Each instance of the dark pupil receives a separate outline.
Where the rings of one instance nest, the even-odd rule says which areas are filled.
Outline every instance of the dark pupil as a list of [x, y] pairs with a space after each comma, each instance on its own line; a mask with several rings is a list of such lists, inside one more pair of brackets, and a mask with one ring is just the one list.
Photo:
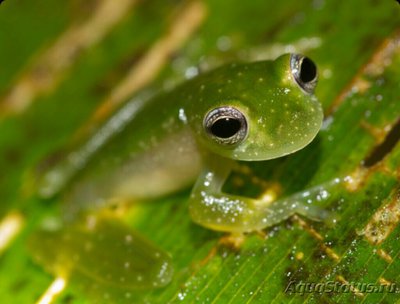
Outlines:
[[236, 134], [240, 129], [241, 125], [239, 120], [233, 118], [225, 117], [226, 118], [221, 118], [215, 121], [211, 127], [211, 133], [216, 136], [220, 138], [228, 138]]
[[316, 76], [316, 67], [314, 63], [310, 59], [306, 58], [304, 58], [301, 64], [300, 78], [302, 82], [306, 83], [312, 81]]

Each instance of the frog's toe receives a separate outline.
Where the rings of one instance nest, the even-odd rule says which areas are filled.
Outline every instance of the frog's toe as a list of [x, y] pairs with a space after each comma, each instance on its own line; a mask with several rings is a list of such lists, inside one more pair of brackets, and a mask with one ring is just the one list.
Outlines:
[[294, 208], [295, 213], [302, 215], [312, 220], [317, 221], [321, 221], [325, 223], [330, 226], [334, 226], [339, 219], [339, 217], [336, 213], [317, 206], [310, 205], [308, 204], [298, 203], [297, 202], [295, 210]]

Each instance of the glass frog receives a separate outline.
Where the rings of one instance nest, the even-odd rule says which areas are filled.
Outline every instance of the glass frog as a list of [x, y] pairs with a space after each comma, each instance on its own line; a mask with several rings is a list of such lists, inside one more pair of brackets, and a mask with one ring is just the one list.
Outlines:
[[[98, 213], [97, 217], [88, 216], [96, 209], [129, 201], [147, 200], [171, 193], [194, 183], [189, 200], [189, 213], [194, 222], [210, 229], [232, 233], [252, 232], [276, 224], [296, 213], [315, 220], [329, 220], [331, 214], [305, 201], [313, 190], [273, 202], [265, 202], [252, 198], [223, 193], [221, 189], [229, 175], [239, 161], [257, 161], [273, 159], [293, 153], [309, 144], [319, 131], [323, 118], [321, 105], [313, 94], [317, 81], [317, 70], [315, 64], [307, 57], [297, 54], [285, 54], [272, 61], [227, 64], [186, 81], [169, 91], [158, 94], [144, 101], [134, 101], [123, 107], [82, 145], [74, 150], [62, 161], [43, 173], [38, 183], [38, 192], [43, 197], [52, 197], [59, 192], [63, 193], [65, 219], [63, 226], [47, 224], [47, 229], [37, 233], [29, 246], [36, 259], [56, 275], [69, 277], [80, 274], [99, 282], [99, 286], [120, 284], [129, 289], [164, 286], [172, 279], [172, 268], [169, 256], [135, 234], [122, 224]], [[109, 252], [104, 251], [108, 246]]]

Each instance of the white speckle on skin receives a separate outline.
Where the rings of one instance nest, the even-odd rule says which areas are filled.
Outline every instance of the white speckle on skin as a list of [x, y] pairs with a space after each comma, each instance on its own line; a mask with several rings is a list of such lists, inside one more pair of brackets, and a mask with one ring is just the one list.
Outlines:
[[328, 69], [324, 69], [322, 73], [323, 78], [328, 79], [332, 77], [332, 70]]
[[180, 111], [179, 112], [178, 116], [180, 120], [186, 124], [187, 122], [187, 118], [185, 112], [183, 108], [182, 108], [178, 110]]

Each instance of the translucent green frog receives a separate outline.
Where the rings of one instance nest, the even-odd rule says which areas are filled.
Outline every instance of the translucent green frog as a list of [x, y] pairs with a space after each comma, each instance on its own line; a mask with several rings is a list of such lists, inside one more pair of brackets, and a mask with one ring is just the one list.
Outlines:
[[[73, 151], [61, 162], [43, 174], [38, 187], [41, 197], [50, 197], [62, 191], [66, 208], [63, 226], [47, 224], [47, 230], [37, 233], [30, 245], [35, 258], [57, 276], [69, 276], [80, 273], [105, 285], [123, 285], [127, 288], [154, 287], [166, 285], [172, 278], [172, 267], [168, 255], [135, 234], [123, 225], [100, 216], [96, 219], [87, 216], [93, 210], [123, 202], [155, 198], [178, 190], [195, 182], [190, 196], [189, 209], [191, 218], [198, 224], [214, 230], [237, 233], [255, 231], [278, 223], [296, 213], [315, 220], [325, 220], [331, 217], [329, 213], [307, 202], [310, 191], [272, 202], [260, 201], [256, 199], [223, 193], [221, 189], [230, 173], [237, 165], [237, 161], [257, 161], [273, 159], [293, 153], [309, 144], [319, 131], [323, 118], [321, 106], [313, 94], [317, 81], [317, 68], [309, 58], [296, 54], [286, 54], [273, 61], [262, 61], [250, 63], [232, 63], [200, 75], [167, 92], [155, 96], [145, 101], [137, 100], [128, 104], [118, 112], [81, 146]], [[109, 253], [103, 251], [104, 246], [109, 247]]]

